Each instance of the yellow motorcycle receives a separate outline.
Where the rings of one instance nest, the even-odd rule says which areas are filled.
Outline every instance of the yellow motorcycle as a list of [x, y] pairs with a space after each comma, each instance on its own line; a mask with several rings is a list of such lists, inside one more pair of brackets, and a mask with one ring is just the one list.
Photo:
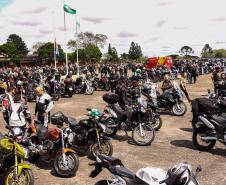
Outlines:
[[3, 179], [5, 185], [33, 185], [34, 183], [34, 177], [30, 166], [24, 163], [24, 158], [25, 160], [26, 155], [25, 151], [20, 147], [18, 143], [17, 143], [11, 139], [5, 138], [0, 134], [0, 179]]

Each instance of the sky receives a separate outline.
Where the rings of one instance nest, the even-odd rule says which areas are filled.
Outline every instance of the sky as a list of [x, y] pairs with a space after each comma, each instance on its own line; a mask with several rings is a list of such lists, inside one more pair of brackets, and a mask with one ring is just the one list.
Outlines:
[[[226, 48], [226, 0], [80, 0], [64, 0], [70, 7], [77, 10], [77, 20], [79, 20], [81, 27], [81, 31], [86, 31], [104, 34], [108, 37], [107, 43], [109, 43], [117, 49], [118, 53], [128, 52], [130, 44], [133, 41], [140, 45], [145, 56], [164, 56], [170, 54], [177, 54], [181, 47], [185, 45], [189, 45], [194, 49], [195, 53], [199, 55], [205, 43], [209, 43], [213, 49]], [[75, 39], [76, 21], [76, 17], [67, 13], [66, 17], [67, 33], [65, 38], [63, 26], [63, 0], [0, 0], [0, 44], [5, 42], [10, 33], [16, 33], [22, 37], [30, 49], [37, 42], [54, 42], [54, 32], [58, 43], [64, 47], [65, 40]], [[101, 51], [107, 52], [107, 47]]]

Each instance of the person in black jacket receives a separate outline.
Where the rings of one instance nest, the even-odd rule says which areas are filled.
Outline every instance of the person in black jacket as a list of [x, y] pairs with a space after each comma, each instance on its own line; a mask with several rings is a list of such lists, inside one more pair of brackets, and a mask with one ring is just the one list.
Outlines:
[[116, 88], [117, 83], [119, 79], [119, 76], [117, 74], [113, 69], [110, 74], [109, 80], [111, 88], [111, 92], [113, 93]]

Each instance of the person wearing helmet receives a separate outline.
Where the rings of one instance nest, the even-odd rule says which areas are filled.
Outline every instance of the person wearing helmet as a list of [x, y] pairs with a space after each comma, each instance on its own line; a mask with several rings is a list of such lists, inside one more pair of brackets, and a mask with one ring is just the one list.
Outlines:
[[37, 116], [38, 121], [39, 121], [46, 126], [47, 126], [50, 121], [50, 111], [53, 109], [54, 105], [54, 104], [50, 95], [46, 93], [45, 94], [43, 87], [38, 86], [35, 90], [36, 95], [37, 95], [35, 111], [35, 115]]
[[140, 71], [142, 70], [138, 68], [137, 70], [136, 68], [135, 74], [136, 76], [140, 76], [142, 71]]

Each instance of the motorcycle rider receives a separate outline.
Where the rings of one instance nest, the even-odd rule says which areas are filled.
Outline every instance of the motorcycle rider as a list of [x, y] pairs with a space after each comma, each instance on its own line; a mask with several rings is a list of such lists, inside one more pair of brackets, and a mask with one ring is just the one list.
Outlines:
[[50, 95], [44, 92], [44, 91], [43, 87], [39, 86], [35, 89], [36, 96], [37, 95], [35, 111], [35, 115], [37, 115], [37, 117], [38, 121], [39, 121], [46, 126], [50, 121], [50, 111], [53, 109], [54, 105], [54, 104]]
[[162, 87], [161, 88], [164, 93], [165, 91], [170, 89], [174, 86], [173, 85], [170, 79], [168, 74], [165, 74], [163, 80], [164, 78], [162, 85]]

